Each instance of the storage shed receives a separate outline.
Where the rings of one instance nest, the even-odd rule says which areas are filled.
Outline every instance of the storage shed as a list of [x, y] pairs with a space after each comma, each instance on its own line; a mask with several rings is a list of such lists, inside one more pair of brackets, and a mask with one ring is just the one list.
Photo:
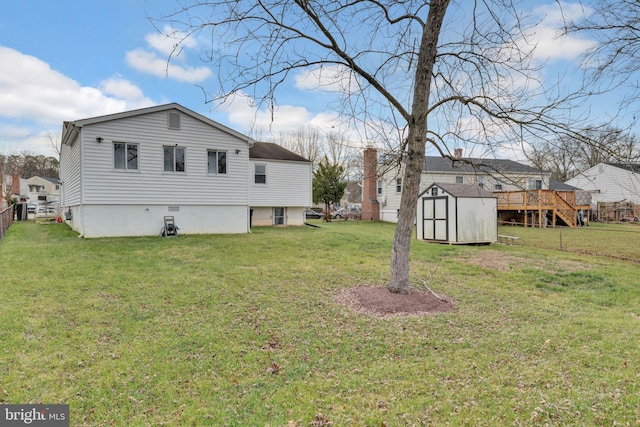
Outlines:
[[497, 241], [497, 200], [492, 193], [474, 184], [433, 183], [423, 192], [418, 196], [417, 217], [417, 239], [435, 242], [455, 244], [489, 244]]

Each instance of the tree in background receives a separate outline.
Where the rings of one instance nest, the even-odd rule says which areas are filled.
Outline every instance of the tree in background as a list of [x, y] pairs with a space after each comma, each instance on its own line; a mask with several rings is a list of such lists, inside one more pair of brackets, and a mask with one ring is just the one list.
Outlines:
[[563, 182], [600, 163], [634, 164], [640, 162], [640, 141], [633, 135], [611, 127], [605, 126], [586, 131], [580, 136], [564, 135], [555, 140], [542, 143], [527, 150], [526, 154], [532, 164], [539, 169], [551, 172], [553, 178]]
[[49, 157], [41, 155], [36, 155], [28, 152], [24, 152], [19, 154], [0, 155], [0, 164], [5, 173], [10, 175], [19, 174], [21, 178], [26, 179], [36, 176], [55, 178], [59, 177], [59, 160], [54, 157]]
[[616, 88], [625, 88], [626, 94], [621, 103], [622, 109], [631, 108], [637, 111], [637, 102], [640, 89], [640, 81], [637, 74], [640, 69], [640, 3], [636, 0], [588, 0], [582, 5], [592, 11], [587, 18], [574, 21], [568, 24], [565, 30], [569, 34], [584, 34], [598, 41], [587, 54], [583, 64], [589, 68], [591, 80], [588, 84], [592, 91], [604, 91]]
[[343, 180], [344, 168], [340, 165], [334, 163], [330, 163], [327, 157], [319, 162], [316, 169], [313, 174], [313, 204], [324, 203], [324, 220], [330, 223], [331, 217], [331, 206], [339, 202], [344, 195], [347, 183]]
[[223, 101], [233, 94], [249, 90], [257, 105], [267, 107], [272, 113], [277, 109], [276, 94], [286, 79], [300, 76], [317, 81], [319, 89], [333, 90], [340, 99], [333, 108], [341, 113], [342, 122], [359, 128], [363, 140], [390, 144], [385, 151], [395, 153], [397, 164], [401, 165], [403, 188], [391, 256], [391, 268], [388, 288], [392, 293], [409, 293], [409, 254], [425, 150], [427, 142], [442, 155], [452, 158], [453, 149], [463, 144], [483, 145], [491, 150], [520, 141], [574, 133], [577, 123], [569, 114], [579, 99], [580, 92], [566, 93], [559, 84], [549, 88], [540, 79], [541, 64], [535, 60], [533, 40], [538, 20], [525, 15], [518, 0], [494, 0], [452, 3], [448, 0], [375, 1], [371, 0], [262, 0], [258, 2], [239, 0], [214, 0], [210, 1], [180, 0], [177, 9], [156, 20], [174, 31], [167, 36], [180, 37], [173, 50], [176, 56], [191, 36], [200, 36], [213, 42], [202, 54], [215, 66], [219, 85], [212, 93], [210, 101]]

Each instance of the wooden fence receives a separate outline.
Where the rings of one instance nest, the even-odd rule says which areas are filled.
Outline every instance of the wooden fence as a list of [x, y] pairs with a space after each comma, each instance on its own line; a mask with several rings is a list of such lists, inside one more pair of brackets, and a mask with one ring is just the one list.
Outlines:
[[13, 221], [14, 215], [14, 208], [15, 207], [11, 206], [6, 208], [0, 212], [0, 240], [2, 240], [7, 230]]

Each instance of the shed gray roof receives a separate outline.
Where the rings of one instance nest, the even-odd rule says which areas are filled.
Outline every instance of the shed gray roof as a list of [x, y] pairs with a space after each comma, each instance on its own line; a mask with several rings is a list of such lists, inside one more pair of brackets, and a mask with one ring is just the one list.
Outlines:
[[428, 172], [473, 173], [481, 172], [484, 173], [498, 172], [503, 173], [518, 173], [541, 174], [546, 173], [539, 169], [510, 160], [506, 159], [491, 159], [469, 158], [451, 160], [451, 159], [438, 156], [426, 156], [423, 165], [423, 171]]
[[309, 160], [274, 143], [261, 142], [257, 142], [252, 146], [250, 147], [249, 156], [252, 159], [279, 160], [309, 162]]
[[429, 192], [432, 187], [436, 186], [442, 189], [454, 197], [463, 198], [495, 198], [495, 196], [489, 191], [474, 184], [466, 184], [444, 183], [432, 183], [421, 195]]

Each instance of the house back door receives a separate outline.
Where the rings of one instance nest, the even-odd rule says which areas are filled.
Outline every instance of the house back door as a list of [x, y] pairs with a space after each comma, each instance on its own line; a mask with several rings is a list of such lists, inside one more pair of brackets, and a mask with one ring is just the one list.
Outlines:
[[286, 223], [286, 209], [283, 207], [274, 207], [273, 210], [273, 225], [285, 225]]
[[423, 240], [448, 241], [448, 209], [447, 196], [443, 197], [430, 197], [422, 199], [423, 207]]

